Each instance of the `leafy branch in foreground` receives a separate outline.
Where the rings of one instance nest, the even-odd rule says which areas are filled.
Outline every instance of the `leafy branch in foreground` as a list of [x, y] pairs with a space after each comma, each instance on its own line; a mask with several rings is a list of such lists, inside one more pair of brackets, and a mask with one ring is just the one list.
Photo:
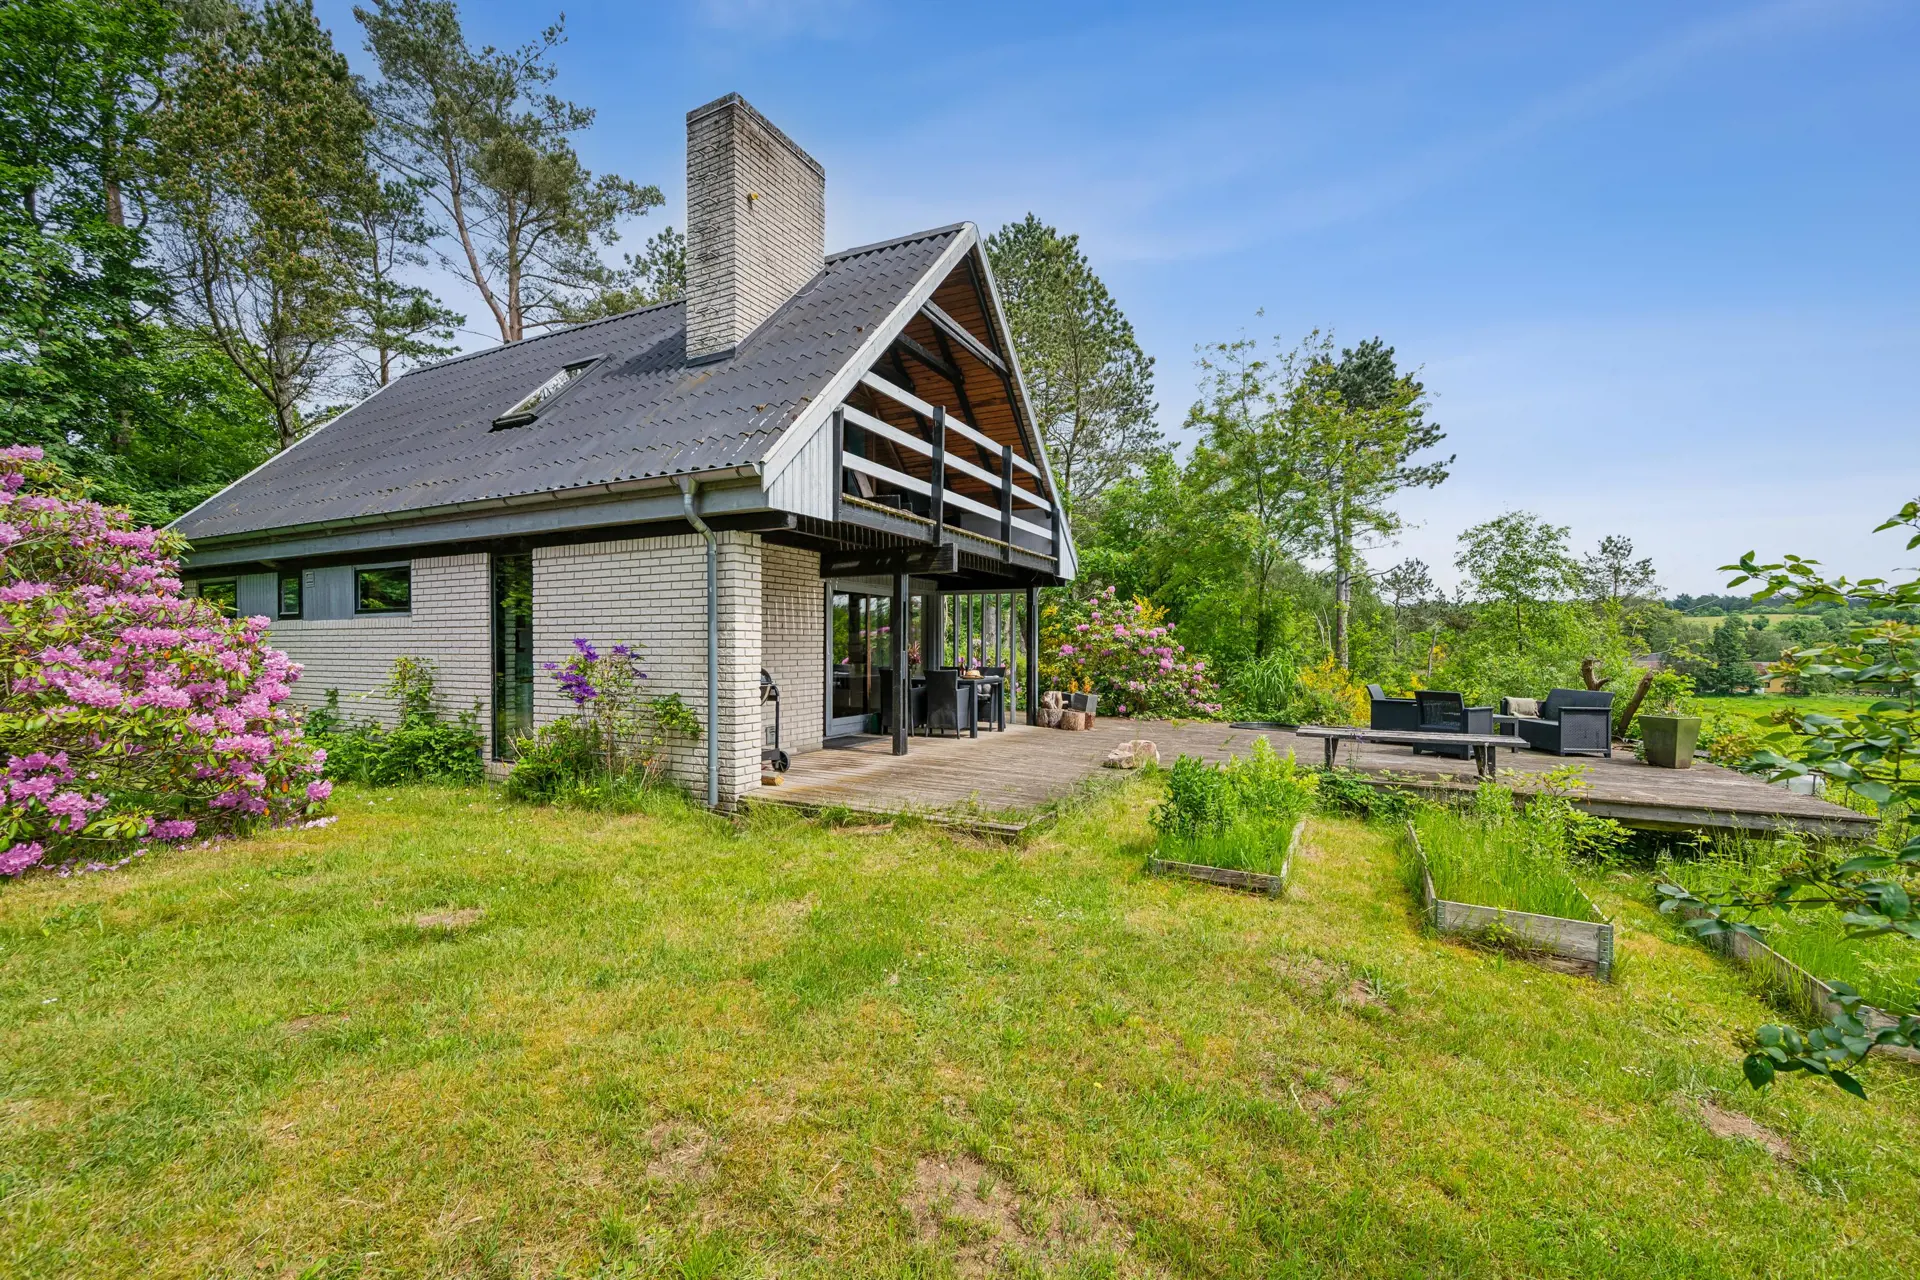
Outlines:
[[[1916, 732], [1920, 727], [1920, 577], [1898, 584], [1879, 578], [1825, 578], [1817, 561], [1787, 554], [1781, 562], [1760, 564], [1750, 551], [1727, 570], [1736, 574], [1729, 587], [1759, 582], [1754, 600], [1775, 600], [1797, 609], [1833, 604], [1864, 607], [1872, 616], [1848, 629], [1845, 639], [1787, 652], [1776, 671], [1833, 677], [1841, 686], [1884, 695], [1859, 713], [1845, 716], [1787, 712], [1786, 726], [1743, 766], [1776, 780], [1815, 773], [1836, 779], [1883, 808], [1920, 805], [1920, 772], [1915, 769]], [[1920, 943], [1920, 834], [1895, 851], [1880, 848], [1836, 862], [1809, 855], [1787, 863], [1767, 884], [1698, 896], [1675, 884], [1658, 885], [1661, 911], [1695, 914], [1684, 927], [1703, 941], [1736, 933], [1764, 942], [1763, 932], [1750, 918], [1763, 911], [1837, 910], [1849, 939], [1889, 935]], [[1908, 1014], [1893, 1025], [1869, 1026], [1858, 993], [1848, 983], [1830, 983], [1841, 1009], [1825, 1025], [1805, 1031], [1777, 1024], [1761, 1027], [1743, 1069], [1754, 1088], [1766, 1087], [1780, 1071], [1807, 1071], [1863, 1099], [1866, 1092], [1851, 1072], [1876, 1045], [1920, 1048], [1920, 1018]], [[1920, 501], [1911, 501], [1876, 529], [1910, 528], [1907, 550], [1920, 547]]]
[[[1920, 576], [1900, 584], [1873, 577], [1856, 581], [1822, 576], [1818, 561], [1788, 555], [1779, 563], [1759, 564], [1751, 551], [1725, 570], [1738, 574], [1729, 586], [1760, 582], [1754, 600], [1777, 600], [1799, 610], [1830, 604], [1863, 608], [1870, 615], [1848, 629], [1844, 639], [1786, 652], [1772, 672], [1793, 677], [1830, 676], [1844, 692], [1883, 695], [1858, 713], [1842, 717], [1789, 711], [1784, 718], [1788, 729], [1769, 738], [1775, 745], [1756, 753], [1747, 766], [1777, 779], [1817, 772], [1839, 781], [1878, 805], [1920, 806], [1920, 622]], [[1879, 525], [1876, 532], [1902, 527], [1913, 530], [1906, 549], [1920, 548], [1920, 499]]]
[[[1682, 926], [1702, 941], [1740, 934], [1764, 943], [1764, 931], [1751, 918], [1765, 911], [1838, 910], [1849, 939], [1894, 935], [1920, 942], [1920, 910], [1916, 910], [1913, 876], [1920, 871], [1920, 835], [1896, 852], [1876, 851], [1832, 863], [1810, 855], [1785, 865], [1769, 884], [1698, 895], [1671, 883], [1658, 885], [1662, 913], [1698, 912]], [[1869, 1026], [1861, 1011], [1862, 999], [1849, 983], [1829, 983], [1842, 1010], [1822, 1026], [1803, 1031], [1791, 1026], [1765, 1025], [1756, 1032], [1757, 1048], [1745, 1059], [1744, 1072], [1755, 1089], [1769, 1085], [1777, 1072], [1803, 1071], [1825, 1077], [1844, 1090], [1864, 1099], [1865, 1091], [1851, 1072], [1875, 1045], [1920, 1048], [1920, 1018], [1909, 1014], [1893, 1025]]]

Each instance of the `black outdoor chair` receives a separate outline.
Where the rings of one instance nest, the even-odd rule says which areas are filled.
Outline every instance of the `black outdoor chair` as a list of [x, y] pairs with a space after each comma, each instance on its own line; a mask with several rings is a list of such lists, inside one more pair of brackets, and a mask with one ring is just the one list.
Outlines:
[[928, 671], [926, 678], [926, 729], [931, 734], [951, 729], [957, 736], [962, 729], [977, 735], [977, 717], [972, 686], [962, 687], [957, 669], [945, 668]]
[[[873, 672], [878, 683], [882, 733], [891, 733], [893, 722], [893, 673], [890, 667], [876, 667]], [[923, 728], [927, 720], [925, 682], [909, 677], [909, 712], [908, 729], [910, 733]]]
[[987, 724], [1003, 728], [1003, 717], [999, 714], [1002, 704], [1000, 700], [1004, 697], [1008, 670], [1006, 666], [983, 666], [978, 668], [982, 676], [1000, 676], [1000, 684], [979, 684], [974, 686], [976, 693], [976, 717], [984, 715]]
[[1517, 732], [1530, 749], [1562, 756], [1577, 754], [1611, 756], [1611, 720], [1612, 692], [1555, 688], [1541, 704], [1538, 717], [1522, 717], [1517, 720]]
[[[1421, 690], [1415, 694], [1419, 730], [1425, 732], [1473, 734], [1491, 734], [1493, 730], [1493, 708], [1489, 706], [1470, 707], [1465, 704], [1463, 695], [1457, 692]], [[1466, 759], [1473, 755], [1472, 747], [1415, 747], [1416, 753], [1427, 752], [1449, 758]]]
[[1370, 729], [1387, 731], [1418, 731], [1421, 727], [1417, 701], [1410, 698], [1389, 698], [1378, 684], [1370, 684], [1366, 686], [1370, 701]]

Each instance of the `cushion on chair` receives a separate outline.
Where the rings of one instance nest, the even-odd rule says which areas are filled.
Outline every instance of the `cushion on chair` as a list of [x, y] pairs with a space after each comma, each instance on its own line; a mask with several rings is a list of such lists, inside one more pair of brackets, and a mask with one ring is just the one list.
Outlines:
[[1529, 718], [1537, 718], [1540, 714], [1540, 700], [1531, 698], [1504, 698], [1505, 714]]

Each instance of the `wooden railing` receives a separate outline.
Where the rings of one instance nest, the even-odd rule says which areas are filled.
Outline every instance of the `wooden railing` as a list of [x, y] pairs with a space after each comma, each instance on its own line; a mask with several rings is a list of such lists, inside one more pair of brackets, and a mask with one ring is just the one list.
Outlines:
[[[844, 489], [847, 471], [882, 482], [905, 494], [924, 499], [931, 541], [940, 541], [948, 508], [990, 520], [1004, 549], [1003, 558], [1011, 559], [1014, 549], [1034, 551], [1016, 541], [1017, 533], [1044, 541], [1042, 554], [1058, 558], [1060, 523], [1058, 507], [1043, 490], [1045, 479], [1041, 469], [1028, 460], [937, 406], [871, 372], [863, 377], [861, 386], [904, 407], [927, 427], [924, 438], [850, 404], [843, 404], [834, 415], [835, 482]], [[929, 479], [923, 479], [846, 449], [847, 431], [860, 431], [868, 442], [883, 441], [928, 461]], [[955, 490], [948, 481], [957, 475], [977, 482], [997, 498], [997, 506]], [[951, 436], [971, 444], [983, 459], [997, 459], [998, 473], [957, 455], [949, 446]], [[1015, 504], [1044, 513], [1040, 524], [1015, 511]], [[1016, 481], [1022, 471], [1034, 481], [1034, 489], [1023, 487]], [[964, 532], [981, 533], [962, 524]]]

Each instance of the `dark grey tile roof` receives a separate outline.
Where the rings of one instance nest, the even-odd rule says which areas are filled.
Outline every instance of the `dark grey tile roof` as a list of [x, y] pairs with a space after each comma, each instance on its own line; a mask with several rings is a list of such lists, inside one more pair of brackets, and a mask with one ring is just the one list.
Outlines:
[[[726, 359], [689, 368], [684, 359], [684, 305], [671, 303], [537, 336], [414, 371], [187, 514], [175, 526], [190, 539], [225, 537], [736, 466], [755, 463], [931, 267], [962, 228], [950, 227], [834, 255], [819, 275]], [[569, 363], [606, 356], [529, 426], [493, 431], [492, 421]]]

